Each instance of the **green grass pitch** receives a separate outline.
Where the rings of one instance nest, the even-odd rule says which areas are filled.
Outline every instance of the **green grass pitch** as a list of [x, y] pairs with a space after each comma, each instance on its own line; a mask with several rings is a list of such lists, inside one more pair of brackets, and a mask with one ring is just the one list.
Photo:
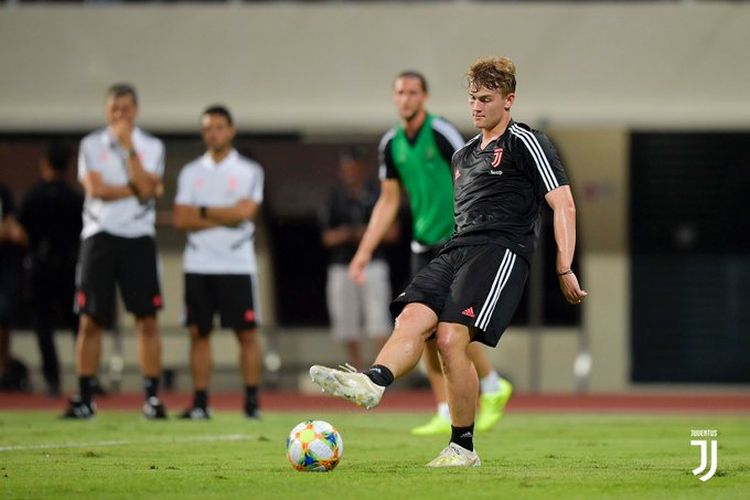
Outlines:
[[[145, 422], [137, 413], [101, 412], [92, 422], [60, 421], [51, 412], [0, 412], [0, 498], [142, 498], [373, 499], [574, 498], [750, 498], [750, 419], [746, 416], [688, 415], [508, 414], [494, 431], [478, 435], [475, 442], [484, 465], [472, 470], [429, 470], [423, 466], [447, 444], [447, 437], [418, 438], [410, 436], [407, 429], [426, 420], [427, 413], [346, 412], [321, 414], [291, 413], [267, 413], [261, 422], [246, 421], [238, 413], [218, 412], [210, 422]], [[285, 459], [285, 438], [292, 426], [308, 418], [323, 418], [336, 426], [345, 440], [345, 454], [337, 469], [329, 473], [302, 473], [294, 471]], [[699, 448], [690, 445], [690, 429], [717, 429], [719, 433], [718, 473], [704, 484], [690, 472], [699, 462]]]

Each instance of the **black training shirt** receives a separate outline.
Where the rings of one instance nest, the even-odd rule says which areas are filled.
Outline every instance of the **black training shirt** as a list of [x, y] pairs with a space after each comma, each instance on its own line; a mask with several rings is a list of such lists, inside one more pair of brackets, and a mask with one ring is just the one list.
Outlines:
[[[333, 191], [319, 215], [320, 223], [324, 230], [337, 228], [345, 225], [356, 227], [366, 227], [379, 196], [380, 192], [379, 186], [371, 182], [367, 182], [359, 194], [355, 195], [350, 192], [340, 185]], [[331, 264], [348, 264], [355, 254], [359, 243], [350, 242], [334, 246], [329, 249], [329, 259]], [[383, 258], [383, 251], [379, 248], [373, 253], [373, 260]]]
[[56, 269], [63, 269], [75, 265], [80, 239], [82, 220], [83, 195], [63, 180], [40, 181], [30, 189], [24, 198], [19, 211], [19, 220], [28, 233], [30, 241], [30, 254], [36, 265]]
[[526, 258], [530, 258], [535, 248], [538, 216], [545, 194], [569, 182], [555, 148], [544, 134], [525, 125], [511, 120], [505, 133], [481, 150], [481, 133], [454, 154], [452, 161], [456, 231], [447, 247], [459, 245], [493, 243], [499, 244]]

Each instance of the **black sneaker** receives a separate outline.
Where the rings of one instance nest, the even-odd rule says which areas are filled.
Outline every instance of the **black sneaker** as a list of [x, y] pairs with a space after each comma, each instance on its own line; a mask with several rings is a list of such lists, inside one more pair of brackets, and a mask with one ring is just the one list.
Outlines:
[[61, 389], [59, 383], [52, 382], [48, 382], [46, 390], [46, 396], [52, 398], [59, 398], [62, 394]]
[[108, 396], [108, 392], [102, 385], [98, 377], [92, 377], [90, 382], [91, 394], [95, 396], [104, 397]]
[[180, 419], [195, 420], [207, 420], [211, 418], [211, 413], [208, 407], [193, 407], [186, 410], [181, 414]]
[[259, 420], [261, 419], [261, 414], [259, 408], [256, 406], [248, 406], [246, 405], [244, 409], [244, 413], [246, 418], [248, 419]]
[[144, 404], [143, 409], [143, 413], [145, 418], [150, 420], [155, 419], [166, 419], [167, 417], [165, 406], [163, 404], [157, 397], [150, 397]]
[[95, 411], [96, 407], [94, 403], [87, 404], [81, 401], [78, 396], [74, 396], [69, 401], [68, 407], [65, 412], [61, 416], [61, 418], [68, 419], [89, 419], [95, 416]]

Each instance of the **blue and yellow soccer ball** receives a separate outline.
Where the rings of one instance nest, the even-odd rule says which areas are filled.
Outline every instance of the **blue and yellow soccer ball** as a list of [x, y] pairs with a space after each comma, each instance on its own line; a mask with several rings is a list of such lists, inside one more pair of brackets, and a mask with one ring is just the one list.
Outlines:
[[338, 431], [330, 423], [320, 420], [307, 420], [295, 426], [291, 431], [287, 439], [286, 447], [288, 460], [297, 471], [320, 472], [326, 472], [334, 469], [338, 464], [343, 454], [343, 440]]

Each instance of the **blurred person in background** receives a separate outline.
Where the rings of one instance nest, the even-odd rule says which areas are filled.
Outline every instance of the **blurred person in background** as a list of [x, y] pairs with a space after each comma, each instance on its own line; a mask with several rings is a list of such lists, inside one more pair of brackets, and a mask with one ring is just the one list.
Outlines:
[[[351, 148], [340, 153], [339, 183], [330, 196], [321, 213], [322, 242], [329, 254], [329, 263], [327, 273], [327, 301], [333, 337], [345, 345], [348, 363], [356, 367], [364, 366], [362, 348], [363, 340], [370, 339], [377, 353], [382, 347], [392, 327], [392, 321], [388, 307], [391, 300], [390, 270], [381, 249], [376, 249], [370, 261], [364, 269], [365, 278], [364, 283], [358, 284], [349, 276], [348, 265], [355, 253], [364, 233], [379, 194], [378, 186], [369, 180], [365, 151], [360, 148]], [[382, 239], [387, 243], [393, 243], [398, 237], [398, 225], [393, 223]]]
[[[350, 264], [350, 275], [360, 284], [365, 278], [364, 270], [372, 258], [373, 253], [397, 217], [402, 197], [402, 189], [406, 191], [411, 209], [413, 234], [411, 264], [412, 278], [435, 257], [454, 232], [453, 180], [451, 170], [451, 159], [455, 151], [465, 144], [464, 138], [451, 123], [428, 112], [425, 107], [429, 96], [426, 78], [418, 71], [404, 71], [397, 76], [393, 84], [393, 96], [400, 123], [384, 135], [379, 145], [381, 193], [359, 247]], [[488, 430], [500, 420], [504, 408], [512, 392], [512, 384], [499, 376], [488, 360], [481, 345], [474, 343], [469, 348], [471, 359], [479, 375], [481, 388], [480, 411], [477, 423], [477, 430]], [[414, 435], [450, 434], [451, 429], [445, 382], [434, 336], [426, 344], [423, 361], [437, 404], [437, 412], [427, 423], [411, 430]]]
[[23, 243], [28, 246], [27, 259], [29, 274], [33, 319], [42, 361], [42, 370], [48, 394], [55, 397], [60, 394], [60, 371], [54, 339], [54, 328], [62, 324], [77, 333], [77, 318], [73, 311], [76, 266], [82, 221], [83, 196], [78, 190], [73, 188], [65, 178], [70, 162], [70, 150], [65, 144], [57, 142], [49, 144], [40, 163], [41, 180], [28, 191], [22, 200], [19, 212], [19, 220], [24, 230]]
[[469, 354], [469, 345], [475, 342], [495, 347], [508, 325], [521, 299], [538, 237], [539, 212], [544, 201], [552, 208], [557, 249], [556, 272], [562, 294], [570, 304], [580, 304], [586, 296], [572, 268], [576, 238], [576, 210], [568, 180], [556, 150], [544, 134], [512, 119], [510, 111], [515, 100], [516, 66], [509, 58], [483, 58], [474, 62], [466, 73], [472, 119], [480, 133], [454, 154], [451, 166], [454, 180], [456, 232], [439, 253], [392, 303], [392, 310], [397, 316], [395, 329], [371, 368], [361, 373], [346, 369], [338, 370], [316, 365], [310, 368], [311, 379], [329, 393], [368, 408], [378, 405], [387, 387], [417, 364], [426, 343], [436, 334], [441, 359], [444, 364], [451, 418], [451, 437], [448, 445], [426, 467], [474, 467], [482, 465], [473, 443], [479, 382]]
[[147, 419], [166, 419], [166, 410], [158, 397], [159, 381], [161, 373], [161, 339], [156, 315], [162, 304], [157, 262], [158, 258], [155, 237], [155, 200], [163, 191], [161, 178], [164, 171], [164, 146], [160, 140], [137, 127], [135, 123], [138, 112], [138, 97], [133, 85], [121, 83], [110, 86], [106, 94], [105, 111], [107, 126], [84, 137], [79, 148], [78, 177], [85, 190], [81, 244], [77, 271], [76, 310], [80, 316], [77, 342], [76, 367], [79, 380], [79, 395], [72, 398], [63, 416], [67, 418], [85, 419], [94, 416], [95, 410], [92, 400], [92, 380], [100, 363], [103, 328], [114, 323], [114, 300], [117, 286], [121, 293], [126, 309], [134, 315], [140, 366], [144, 381], [145, 400], [142, 412]]
[[24, 374], [25, 368], [10, 357], [10, 325], [18, 298], [19, 244], [23, 243], [23, 232], [15, 216], [16, 208], [11, 192], [4, 184], [0, 183], [0, 389], [16, 390], [25, 389], [24, 385], [28, 383], [28, 376]]
[[201, 134], [207, 150], [205, 154], [184, 166], [179, 175], [174, 211], [174, 227], [189, 232], [183, 258], [186, 323], [190, 337], [190, 360], [194, 394], [192, 406], [180, 416], [185, 419], [202, 420], [210, 418], [209, 389], [212, 360], [210, 335], [214, 327], [214, 316], [219, 313], [222, 327], [233, 329], [239, 343], [239, 361], [245, 392], [244, 413], [247, 418], [257, 419], [261, 416], [258, 393], [262, 372], [261, 347], [257, 332], [258, 315], [257, 265], [254, 247], [255, 228], [254, 221], [263, 199], [264, 173], [259, 164], [240, 155], [231, 145], [236, 132], [230, 112], [225, 106], [208, 107], [200, 117]]

